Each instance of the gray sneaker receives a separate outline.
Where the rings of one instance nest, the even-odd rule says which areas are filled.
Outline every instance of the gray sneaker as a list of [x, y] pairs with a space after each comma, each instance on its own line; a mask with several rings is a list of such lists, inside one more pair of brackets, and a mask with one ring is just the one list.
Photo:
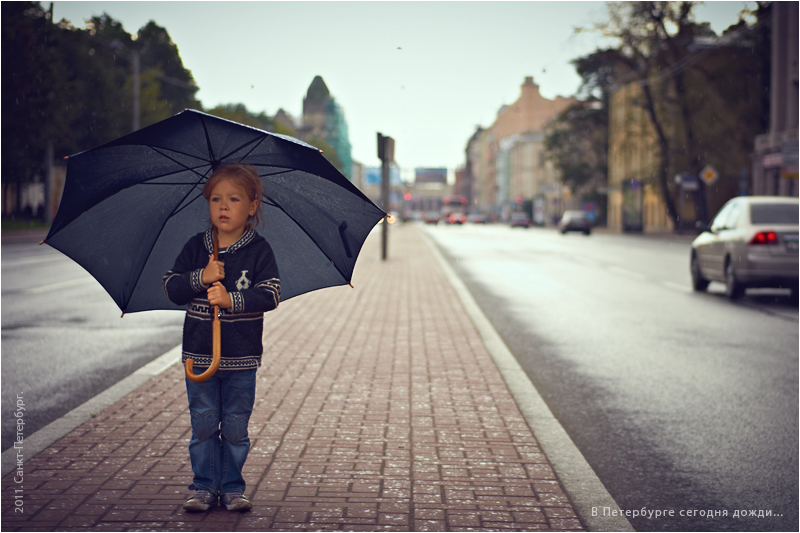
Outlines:
[[183, 509], [188, 511], [199, 512], [207, 511], [211, 507], [216, 505], [218, 501], [218, 497], [210, 492], [202, 490], [196, 490], [194, 494], [183, 504]]
[[252, 504], [248, 499], [248, 498], [241, 493], [237, 492], [223, 494], [221, 500], [226, 509], [230, 511], [247, 511], [252, 508]]

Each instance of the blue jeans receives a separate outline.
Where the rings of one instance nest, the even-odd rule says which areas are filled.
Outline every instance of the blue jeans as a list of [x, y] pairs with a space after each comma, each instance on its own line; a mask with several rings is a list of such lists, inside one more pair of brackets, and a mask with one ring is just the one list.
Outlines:
[[255, 395], [256, 369], [244, 370], [218, 371], [206, 382], [196, 383], [186, 380], [187, 392], [191, 417], [192, 435], [189, 445], [189, 451], [194, 476], [193, 483], [195, 487], [218, 495], [234, 492], [245, 492], [246, 485], [241, 472], [251, 446], [248, 431], [248, 423], [253, 410]]

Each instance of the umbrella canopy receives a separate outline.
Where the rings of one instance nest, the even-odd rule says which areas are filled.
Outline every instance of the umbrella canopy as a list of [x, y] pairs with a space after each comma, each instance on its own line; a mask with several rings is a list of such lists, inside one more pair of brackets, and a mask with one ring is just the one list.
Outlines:
[[161, 284], [163, 274], [172, 267], [179, 252], [190, 237], [210, 227], [207, 201], [202, 195], [203, 186], [213, 170], [226, 163], [246, 163], [256, 168], [263, 182], [262, 221], [256, 230], [270, 242], [280, 271], [282, 300], [321, 288], [350, 283], [356, 259], [366, 237], [384, 213], [323, 157], [319, 150], [296, 139], [255, 129], [193, 110], [186, 110], [168, 119], [69, 158], [62, 201], [45, 242], [77, 262], [99, 281], [124, 313], [161, 309], [181, 309], [167, 300]]

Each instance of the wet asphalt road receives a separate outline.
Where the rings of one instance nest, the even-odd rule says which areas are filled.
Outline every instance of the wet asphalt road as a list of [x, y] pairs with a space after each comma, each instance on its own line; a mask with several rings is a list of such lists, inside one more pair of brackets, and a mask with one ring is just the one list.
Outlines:
[[[779, 293], [755, 290], [737, 304], [724, 299], [722, 285], [712, 284], [707, 295], [691, 292], [689, 273], [689, 239], [674, 240], [610, 234], [562, 235], [547, 229], [513, 229], [503, 226], [426, 226], [426, 230], [457, 271], [560, 422], [623, 510], [673, 511], [674, 517], [630, 519], [636, 530], [798, 531], [798, 304]], [[735, 511], [757, 511], [757, 517], [734, 518]], [[707, 511], [721, 515], [708, 519]]]
[[2, 249], [2, 449], [10, 448], [16, 435], [16, 419], [12, 415], [18, 395], [25, 404], [24, 435], [28, 436], [96, 395], [180, 343], [183, 317], [183, 312], [163, 311], [128, 314], [123, 319], [117, 306], [100, 285], [79, 266], [52, 248], [32, 243], [4, 243]]

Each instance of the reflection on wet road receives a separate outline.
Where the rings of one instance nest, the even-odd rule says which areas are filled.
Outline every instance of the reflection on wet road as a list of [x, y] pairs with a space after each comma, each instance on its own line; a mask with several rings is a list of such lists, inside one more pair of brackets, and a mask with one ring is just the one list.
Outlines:
[[[712, 284], [708, 293], [693, 293], [689, 273], [689, 241], [612, 234], [562, 235], [547, 229], [512, 229], [501, 226], [426, 226], [426, 230], [448, 258], [555, 414], [622, 509], [674, 510], [674, 518], [630, 520], [638, 530], [798, 530], [798, 304], [776, 291], [754, 291], [735, 304], [724, 298], [723, 287]], [[732, 518], [735, 511], [771, 511], [772, 517]], [[727, 511], [727, 516], [706, 518], [708, 510]]]

